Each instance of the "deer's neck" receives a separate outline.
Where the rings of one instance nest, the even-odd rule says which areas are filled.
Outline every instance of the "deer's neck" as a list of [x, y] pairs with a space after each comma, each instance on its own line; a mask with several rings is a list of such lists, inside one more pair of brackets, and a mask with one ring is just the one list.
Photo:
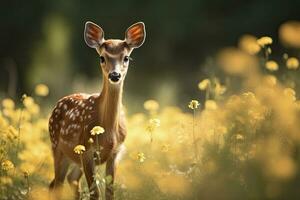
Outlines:
[[123, 82], [117, 85], [110, 84], [107, 79], [103, 76], [103, 86], [102, 91], [99, 98], [99, 109], [100, 125], [104, 127], [106, 131], [113, 132], [117, 131], [119, 123], [119, 117], [122, 104], [122, 102]]

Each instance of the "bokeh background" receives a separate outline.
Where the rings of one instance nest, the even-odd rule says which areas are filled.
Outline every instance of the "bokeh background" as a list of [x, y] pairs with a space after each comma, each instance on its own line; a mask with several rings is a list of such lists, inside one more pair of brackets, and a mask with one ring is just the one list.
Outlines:
[[[141, 108], [141, 102], [149, 98], [159, 99], [163, 104], [187, 102], [190, 98], [195, 96], [198, 81], [207, 75], [208, 71], [205, 67], [211, 58], [221, 47], [235, 45], [242, 34], [249, 33], [258, 37], [266, 34], [278, 39], [278, 28], [283, 22], [300, 19], [299, 10], [300, 2], [296, 0], [272, 0], [264, 1], [256, 0], [244, 1], [230, 0], [226, 1], [216, 0], [160, 1], [136, 1], [132, 0], [122, 1], [97, 1], [93, 0], [86, 2], [77, 0], [45, 1], [32, 0], [28, 1], [3, 1], [0, 10], [1, 15], [0, 50], [0, 95], [2, 96], [7, 93], [14, 99], [24, 93], [30, 93], [35, 84], [44, 83], [49, 86], [51, 93], [48, 101], [52, 102], [65, 95], [75, 91], [88, 92], [100, 92], [101, 76], [99, 69], [99, 59], [96, 52], [86, 46], [83, 39], [84, 24], [88, 19], [97, 23], [104, 29], [106, 38], [123, 38], [125, 30], [133, 23], [140, 21], [144, 21], [146, 25], [147, 35], [146, 41], [142, 47], [134, 52], [132, 56], [134, 60], [129, 71], [126, 82], [125, 102], [133, 100], [138, 103], [130, 106], [133, 111]], [[273, 46], [274, 56], [283, 54], [278, 49], [279, 41], [275, 40]]]
[[[123, 38], [126, 28], [138, 21], [145, 21], [147, 34], [146, 41], [142, 47], [134, 51], [125, 83], [124, 102], [126, 109], [128, 133], [125, 143], [127, 150], [118, 168], [115, 186], [116, 199], [125, 200], [155, 199], [174, 200], [185, 199], [192, 200], [279, 199], [300, 199], [300, 169], [300, 81], [299, 77], [300, 59], [300, 0], [240, 1], [236, 0], [152, 1], [80, 1], [76, 0], [44, 1], [10, 1], [1, 2], [0, 13], [1, 30], [0, 36], [0, 200], [49, 200], [48, 186], [54, 176], [53, 162], [48, 130], [48, 122], [51, 110], [59, 98], [75, 92], [100, 93], [102, 76], [99, 67], [99, 59], [95, 51], [87, 47], [83, 39], [84, 23], [88, 20], [94, 21], [104, 29], [106, 38]], [[99, 166], [94, 179], [101, 191], [112, 180], [104, 174], [104, 166]], [[90, 193], [83, 177], [79, 182], [81, 200], [88, 200]], [[70, 200], [73, 194], [65, 181], [62, 199]]]

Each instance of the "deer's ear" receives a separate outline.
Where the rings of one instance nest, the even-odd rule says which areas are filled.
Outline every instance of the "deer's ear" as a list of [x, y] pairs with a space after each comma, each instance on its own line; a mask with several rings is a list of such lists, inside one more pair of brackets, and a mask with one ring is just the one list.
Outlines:
[[126, 43], [132, 48], [137, 48], [141, 46], [144, 42], [146, 36], [145, 27], [144, 23], [143, 22], [139, 22], [132, 25], [126, 30], [125, 37]]
[[104, 41], [104, 33], [101, 27], [100, 27], [96, 24], [92, 22], [88, 21], [85, 25], [84, 36], [85, 41], [88, 46], [92, 48], [96, 48], [100, 46]]

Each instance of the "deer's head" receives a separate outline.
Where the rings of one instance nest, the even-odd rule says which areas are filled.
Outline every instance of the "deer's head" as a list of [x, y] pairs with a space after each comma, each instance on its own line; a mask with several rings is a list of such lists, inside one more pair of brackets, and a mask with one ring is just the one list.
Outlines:
[[104, 78], [108, 80], [110, 84], [117, 84], [121, 83], [124, 79], [127, 72], [130, 59], [130, 55], [133, 49], [140, 47], [143, 43], [145, 39], [146, 34], [145, 30], [145, 26], [143, 22], [139, 22], [134, 24], [127, 29], [125, 33], [125, 40], [110, 39], [106, 40], [104, 38], [104, 33], [102, 28], [96, 24], [92, 22], [86, 22], [85, 27], [84, 34], [84, 38], [87, 45], [92, 48], [96, 50], [100, 57], [100, 63], [104, 77]]

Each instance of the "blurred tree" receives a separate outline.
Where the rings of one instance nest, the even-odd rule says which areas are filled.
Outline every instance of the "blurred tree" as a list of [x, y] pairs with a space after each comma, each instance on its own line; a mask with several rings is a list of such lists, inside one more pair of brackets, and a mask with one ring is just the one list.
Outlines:
[[[95, 52], [87, 48], [83, 40], [83, 29], [85, 21], [92, 20], [104, 28], [106, 38], [124, 38], [124, 32], [129, 25], [137, 21], [144, 21], [147, 29], [147, 39], [141, 50], [133, 53], [133, 58], [137, 58], [130, 64], [132, 68], [129, 73], [126, 86], [132, 90], [127, 93], [139, 95], [142, 100], [155, 95], [156, 88], [163, 82], [177, 83], [176, 91], [181, 94], [179, 99], [186, 101], [191, 94], [195, 94], [197, 81], [203, 78], [207, 72], [201, 66], [205, 64], [205, 58], [212, 55], [221, 47], [235, 44], [237, 39], [241, 34], [250, 33], [259, 36], [267, 34], [276, 38], [279, 25], [289, 19], [300, 20], [298, 9], [300, 5], [300, 1], [294, 0], [283, 1], [279, 0], [272, 0], [262, 1], [256, 0], [244, 1], [230, 0], [226, 1], [216, 0], [163, 1], [156, 0], [152, 1], [139, 1], [135, 0], [119, 1], [100, 1], [92, 0], [88, 2], [77, 0], [42, 1], [32, 0], [24, 2], [14, 0], [3, 2], [0, 11], [1, 15], [0, 50], [1, 75], [0, 86], [2, 91], [7, 91], [8, 78], [5, 69], [5, 60], [10, 59], [15, 63], [19, 75], [18, 80], [18, 93], [28, 91], [36, 82], [45, 81], [50, 84], [50, 88], [64, 84], [71, 92], [74, 80], [73, 75], [87, 76], [89, 80], [101, 77], [98, 66], [99, 61]], [[58, 92], [54, 94], [55, 99], [62, 94]], [[274, 46], [275, 50], [279, 44], [275, 42]], [[51, 81], [53, 76], [59, 81]]]

